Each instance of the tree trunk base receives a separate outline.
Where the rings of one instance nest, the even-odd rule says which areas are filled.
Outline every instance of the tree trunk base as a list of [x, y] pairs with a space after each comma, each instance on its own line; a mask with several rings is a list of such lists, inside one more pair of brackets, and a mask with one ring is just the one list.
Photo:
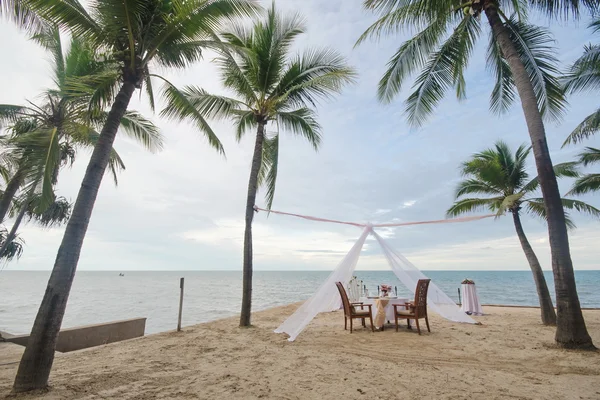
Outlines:
[[563, 343], [559, 342], [555, 342], [558, 348], [565, 349], [573, 350], [592, 351], [597, 351], [598, 349], [594, 346], [592, 342], [591, 341], [589, 342], [582, 343], [572, 342], [565, 342]]

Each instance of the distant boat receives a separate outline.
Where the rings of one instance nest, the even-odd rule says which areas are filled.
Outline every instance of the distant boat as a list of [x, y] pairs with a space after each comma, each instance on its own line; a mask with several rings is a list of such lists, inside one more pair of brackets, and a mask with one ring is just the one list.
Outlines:
[[123, 273], [119, 273], [119, 276], [124, 276], [124, 274]]

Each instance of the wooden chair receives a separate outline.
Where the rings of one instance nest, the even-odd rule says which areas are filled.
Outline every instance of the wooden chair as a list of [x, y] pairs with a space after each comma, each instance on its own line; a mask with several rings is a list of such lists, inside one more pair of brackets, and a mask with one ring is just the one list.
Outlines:
[[[369, 304], [364, 304], [361, 302], [350, 302], [347, 295], [345, 288], [341, 282], [336, 282], [336, 285], [340, 294], [342, 301], [344, 310], [345, 328], [346, 331], [348, 320], [350, 320], [350, 333], [352, 333], [353, 327], [353, 319], [361, 319], [363, 327], [366, 327], [365, 319], [369, 318], [372, 330], [374, 333], [374, 327], [372, 318], [371, 305]], [[360, 309], [355, 308], [360, 305]], [[367, 307], [366, 310], [362, 307]]]
[[[407, 319], [408, 328], [410, 329], [410, 319], [415, 319], [418, 334], [421, 335], [419, 324], [419, 319], [425, 319], [428, 332], [431, 332], [428, 320], [427, 309], [427, 295], [430, 279], [421, 279], [417, 282], [417, 286], [415, 292], [415, 298], [414, 302], [407, 302], [404, 306], [396, 304], [393, 305], [394, 309], [396, 331], [398, 331], [398, 319]], [[398, 307], [405, 307], [405, 309], [398, 309]]]

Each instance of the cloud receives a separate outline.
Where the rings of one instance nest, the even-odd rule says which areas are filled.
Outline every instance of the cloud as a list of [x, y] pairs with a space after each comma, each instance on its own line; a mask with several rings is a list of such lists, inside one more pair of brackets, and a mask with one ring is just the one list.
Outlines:
[[416, 204], [416, 200], [409, 200], [411, 201], [407, 201], [403, 202], [399, 208], [404, 209], [404, 208], [408, 208], [414, 206]]

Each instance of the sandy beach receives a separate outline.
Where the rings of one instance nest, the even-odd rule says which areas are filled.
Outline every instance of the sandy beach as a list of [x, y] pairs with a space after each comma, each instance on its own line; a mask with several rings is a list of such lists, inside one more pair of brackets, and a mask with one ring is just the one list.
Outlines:
[[[49, 392], [23, 396], [18, 398], [71, 399], [164, 399], [196, 398], [203, 399], [407, 399], [418, 398], [443, 399], [600, 399], [600, 353], [559, 350], [553, 347], [554, 329], [541, 326], [537, 308], [485, 307], [487, 315], [475, 318], [483, 324], [476, 326], [451, 323], [435, 315], [431, 316], [432, 332], [418, 336], [416, 332], [403, 329], [397, 333], [392, 329], [374, 333], [360, 327], [352, 334], [343, 330], [343, 312], [320, 314], [292, 344], [282, 335], [273, 333], [273, 329], [296, 308], [296, 304], [256, 313], [253, 317], [254, 328], [244, 329], [237, 328], [237, 318], [230, 318], [186, 328], [183, 332], [169, 332], [57, 356], [51, 377], [51, 388]], [[18, 364], [0, 365], [0, 396], [8, 394]], [[600, 345], [600, 311], [584, 311], [588, 328], [596, 344]]]

